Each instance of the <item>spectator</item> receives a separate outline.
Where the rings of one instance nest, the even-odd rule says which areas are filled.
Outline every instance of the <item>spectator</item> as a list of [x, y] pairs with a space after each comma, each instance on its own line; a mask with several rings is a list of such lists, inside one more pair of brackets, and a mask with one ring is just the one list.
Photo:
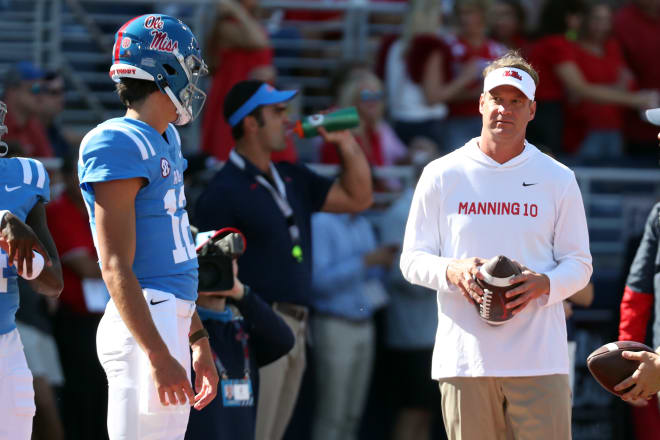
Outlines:
[[564, 83], [560, 77], [560, 72], [569, 69], [575, 71], [574, 62], [574, 53], [571, 41], [575, 38], [581, 21], [582, 5], [581, 0], [555, 0], [546, 2], [543, 8], [537, 39], [531, 46], [530, 51], [529, 61], [538, 71], [543, 80], [539, 85], [536, 92], [536, 101], [539, 103], [535, 117], [529, 124], [527, 133], [529, 141], [543, 148], [547, 149], [549, 153], [555, 156], [562, 153], [564, 127], [563, 106], [565, 93], [564, 88]]
[[[456, 33], [445, 36], [445, 41], [449, 48], [451, 56], [450, 63], [451, 80], [455, 78], [464, 70], [475, 72], [470, 82], [463, 86], [456, 94], [449, 106], [449, 115], [445, 137], [447, 144], [450, 149], [458, 148], [471, 139], [479, 135], [481, 124], [478, 107], [475, 101], [480, 95], [482, 82], [481, 71], [487, 63], [504, 54], [507, 50], [504, 46], [487, 37], [486, 17], [488, 9], [488, 0], [456, 0], [454, 4], [454, 14], [456, 21]], [[471, 63], [476, 64], [476, 69], [469, 69]]]
[[[573, 80], [579, 78], [593, 88], [602, 87], [614, 94], [621, 94], [622, 102], [616, 102], [616, 95], [600, 100], [580, 93], [579, 89], [570, 87], [568, 82], [564, 120], [564, 150], [590, 162], [606, 159], [617, 160], [623, 155], [622, 118], [622, 103], [640, 109], [655, 107], [659, 104], [657, 93], [640, 93], [636, 95], [627, 91], [632, 76], [626, 67], [617, 41], [611, 37], [612, 12], [610, 6], [603, 0], [590, 3], [584, 12], [576, 43], [573, 63], [576, 70], [569, 70], [569, 75], [574, 75]], [[559, 77], [565, 79], [565, 73]]]
[[[361, 146], [370, 165], [375, 166], [392, 165], [404, 161], [407, 156], [407, 150], [387, 122], [383, 119], [385, 106], [382, 84], [375, 74], [368, 71], [357, 71], [349, 75], [345, 82], [340, 86], [337, 107], [342, 108], [353, 106], [357, 108], [360, 119], [360, 125], [354, 132], [357, 143]], [[334, 145], [326, 143], [321, 147], [321, 163], [340, 164], [340, 158]]]
[[[289, 123], [285, 103], [295, 95], [294, 91], [281, 92], [260, 81], [244, 81], [235, 85], [225, 99], [224, 114], [232, 129], [236, 145], [224, 167], [216, 174], [198, 200], [195, 219], [200, 230], [214, 230], [229, 224], [242, 231], [250, 245], [241, 259], [241, 278], [263, 297], [292, 329], [296, 339], [294, 347], [286, 356], [261, 369], [260, 399], [257, 414], [257, 439], [280, 440], [284, 434], [295, 404], [305, 366], [305, 337], [307, 322], [307, 306], [310, 302], [311, 276], [311, 258], [310, 216], [314, 211], [356, 212], [367, 208], [371, 202], [371, 179], [367, 161], [362, 150], [348, 130], [328, 133], [320, 127], [319, 132], [325, 141], [336, 143], [342, 159], [342, 173], [335, 182], [317, 175], [305, 167], [286, 163], [274, 165], [270, 162], [271, 152], [285, 148], [285, 128]], [[217, 194], [223, 194], [223, 203], [218, 203]]]
[[107, 438], [106, 420], [107, 410], [107, 382], [96, 353], [96, 331], [106, 304], [110, 297], [101, 278], [101, 272], [89, 225], [89, 217], [81, 194], [75, 165], [76, 159], [71, 157], [65, 161], [61, 170], [65, 187], [58, 199], [47, 206], [49, 226], [62, 260], [64, 289], [60, 297], [54, 319], [54, 335], [57, 342], [65, 379], [61, 405], [67, 440], [102, 439]]
[[[385, 367], [388, 372], [388, 388], [396, 411], [392, 436], [392, 440], [431, 440], [433, 422], [441, 418], [440, 393], [428, 373], [430, 367], [437, 323], [437, 313], [436, 298], [424, 287], [413, 285], [405, 281], [398, 267], [393, 267], [388, 274], [387, 290], [391, 301], [386, 310], [385, 340], [387, 361]], [[413, 187], [405, 190], [384, 213], [379, 224], [379, 234], [381, 238], [381, 245], [400, 249], [413, 196]], [[433, 144], [419, 139], [411, 147], [412, 162], [417, 178], [425, 165], [437, 156], [437, 150]]]
[[231, 128], [222, 117], [222, 110], [225, 98], [229, 90], [238, 82], [251, 79], [274, 83], [276, 74], [273, 64], [272, 48], [268, 35], [257, 19], [258, 0], [222, 0], [217, 5], [215, 24], [207, 38], [206, 52], [211, 71], [213, 75], [202, 126], [202, 149], [219, 160], [226, 161], [232, 146]]
[[65, 100], [65, 86], [64, 79], [59, 72], [53, 71], [49, 71], [45, 75], [41, 84], [40, 102], [39, 111], [39, 118], [41, 122], [46, 129], [48, 139], [54, 151], [54, 155], [64, 160], [68, 160], [69, 156], [74, 153], [72, 145], [57, 119], [64, 110]]
[[[484, 89], [479, 101], [479, 109], [483, 116], [482, 135], [454, 152], [427, 165], [416, 187], [406, 228], [400, 267], [409, 282], [437, 290], [438, 326], [432, 365], [432, 377], [440, 382], [445, 428], [450, 439], [482, 439], [487, 432], [491, 438], [571, 439], [571, 410], [566, 328], [561, 301], [586, 285], [592, 272], [587, 226], [583, 203], [574, 173], [525, 141], [525, 129], [535, 112], [534, 92], [539, 79], [532, 67], [516, 53], [508, 53], [485, 68]], [[510, 280], [511, 284], [522, 283], [507, 293], [512, 300], [506, 305], [515, 316], [497, 328], [486, 324], [475, 310], [475, 304], [481, 303], [483, 293], [474, 278], [485, 278], [479, 267], [490, 257], [502, 254], [521, 262], [522, 274]]]
[[439, 2], [423, 0], [413, 0], [404, 23], [403, 35], [395, 41], [383, 45], [384, 75], [389, 105], [389, 113], [395, 130], [400, 139], [408, 146], [415, 137], [425, 137], [433, 141], [441, 151], [445, 151], [445, 138], [444, 121], [448, 112], [446, 104], [476, 75], [476, 64], [468, 64], [463, 72], [450, 82], [449, 60], [451, 55], [448, 48], [439, 37], [438, 31], [442, 21]]
[[312, 217], [312, 233], [313, 267], [312, 282], [313, 290], [312, 307], [314, 312], [311, 319], [316, 382], [316, 400], [312, 440], [356, 440], [368, 391], [373, 365], [376, 339], [373, 316], [377, 309], [385, 304], [387, 295], [380, 279], [384, 269], [390, 269], [398, 248], [387, 246], [378, 246], [372, 227], [367, 219], [359, 215], [318, 213]]
[[8, 133], [5, 138], [6, 142], [12, 141], [21, 149], [15, 154], [33, 157], [53, 157], [53, 150], [48, 140], [44, 127], [38, 118], [40, 105], [40, 94], [42, 90], [41, 80], [44, 76], [44, 72], [29, 61], [24, 61], [12, 65], [7, 72], [4, 81], [3, 99], [11, 110], [7, 115], [5, 123], [8, 129]]
[[[19, 304], [18, 276], [29, 281], [29, 287], [46, 296], [57, 297], [63, 288], [61, 268], [55, 245], [48, 230], [44, 206], [49, 200], [49, 177], [42, 163], [33, 159], [14, 157], [0, 159], [0, 182], [4, 183], [5, 193], [0, 204], [0, 307], [0, 351], [2, 358], [0, 365], [0, 410], [3, 414], [0, 429], [0, 436], [13, 440], [27, 440], [31, 438], [35, 408], [35, 388], [40, 386], [42, 382], [36, 381], [33, 385], [33, 377], [27, 364], [20, 335], [15, 322], [15, 317]], [[8, 130], [4, 124], [7, 107], [0, 100], [0, 157], [8, 153], [1, 138]], [[27, 332], [25, 340], [33, 349], [40, 336], [34, 332]], [[48, 433], [34, 433], [43, 438], [61, 438], [61, 431], [54, 430]], [[39, 269], [33, 266], [36, 252], [43, 257], [43, 266]], [[44, 355], [36, 361], [48, 360], [47, 350], [41, 354], [38, 349], [33, 354]], [[54, 408], [54, 400], [51, 393], [49, 404]], [[44, 416], [54, 414], [44, 412]]]
[[[633, 73], [637, 87], [642, 90], [651, 90], [660, 91], [660, 60], [657, 55], [657, 51], [660, 46], [660, 2], [651, 0], [631, 0], [617, 11], [614, 20], [614, 33], [621, 46], [627, 64]], [[657, 149], [654, 140], [658, 130], [641, 119], [638, 112], [630, 110], [625, 114], [625, 133], [628, 150], [631, 154], [652, 155], [656, 156]]]
[[495, 41], [510, 49], [517, 50], [526, 58], [528, 54], [529, 42], [525, 35], [525, 25], [526, 21], [525, 10], [519, 0], [496, 0], [491, 6], [489, 13], [489, 17], [490, 37]]
[[[255, 434], [260, 378], [258, 369], [285, 355], [294, 346], [294, 337], [286, 323], [255, 293], [240, 282], [235, 273], [234, 286], [230, 291], [208, 293], [201, 292], [197, 302], [199, 314], [205, 327], [209, 332], [211, 345], [221, 377], [220, 396], [212, 401], [208, 407], [199, 412], [192, 411], [185, 437], [188, 440], [254, 440]], [[249, 390], [238, 397], [234, 390], [237, 386]], [[237, 271], [236, 263], [233, 270]]]

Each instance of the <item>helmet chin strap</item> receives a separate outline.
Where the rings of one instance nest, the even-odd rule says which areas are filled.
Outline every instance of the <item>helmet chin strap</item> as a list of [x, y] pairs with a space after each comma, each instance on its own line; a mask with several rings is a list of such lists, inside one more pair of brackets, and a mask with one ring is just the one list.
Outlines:
[[178, 117], [174, 124], [178, 126], [187, 124], [192, 118], [190, 112], [183, 107], [172, 91], [169, 86], [165, 86], [164, 89], [165, 92], [170, 99], [174, 105], [176, 109]]
[[178, 126], [184, 125], [191, 121], [192, 117], [191, 112], [184, 108], [181, 104], [178, 98], [175, 96], [168, 83], [163, 76], [159, 74], [156, 79], [156, 81], [162, 91], [169, 97], [171, 101], [174, 105], [176, 109], [178, 117], [173, 123]]
[[7, 155], [9, 151], [8, 145], [4, 142], [0, 140], [0, 157], [3, 157]]

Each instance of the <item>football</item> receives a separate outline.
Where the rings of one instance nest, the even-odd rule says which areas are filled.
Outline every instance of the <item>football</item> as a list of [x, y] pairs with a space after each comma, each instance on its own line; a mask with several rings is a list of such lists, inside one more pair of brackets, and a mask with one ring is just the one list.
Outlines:
[[596, 381], [608, 391], [616, 395], [622, 395], [632, 387], [617, 392], [613, 389], [615, 385], [632, 375], [639, 365], [638, 361], [631, 360], [623, 358], [621, 354], [624, 351], [645, 351], [654, 352], [651, 348], [641, 343], [633, 341], [618, 341], [606, 344], [594, 351], [587, 357], [587, 365], [589, 370]]
[[484, 321], [491, 325], [501, 325], [513, 317], [511, 310], [505, 307], [508, 302], [516, 298], [509, 299], [505, 297], [505, 293], [511, 289], [523, 283], [512, 284], [511, 279], [522, 272], [519, 265], [505, 256], [500, 255], [492, 258], [488, 262], [481, 266], [480, 271], [484, 278], [483, 280], [475, 277], [475, 280], [484, 293], [481, 304], [475, 303], [476, 308], [479, 315]]

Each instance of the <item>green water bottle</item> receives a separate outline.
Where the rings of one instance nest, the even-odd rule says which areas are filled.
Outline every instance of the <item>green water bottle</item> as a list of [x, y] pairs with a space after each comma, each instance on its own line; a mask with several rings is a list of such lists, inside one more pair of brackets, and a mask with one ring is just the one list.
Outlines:
[[305, 117], [301, 120], [297, 121], [293, 130], [299, 137], [304, 138], [312, 137], [318, 135], [317, 127], [322, 126], [329, 132], [353, 128], [358, 126], [360, 121], [356, 107], [349, 107], [326, 114], [317, 114]]

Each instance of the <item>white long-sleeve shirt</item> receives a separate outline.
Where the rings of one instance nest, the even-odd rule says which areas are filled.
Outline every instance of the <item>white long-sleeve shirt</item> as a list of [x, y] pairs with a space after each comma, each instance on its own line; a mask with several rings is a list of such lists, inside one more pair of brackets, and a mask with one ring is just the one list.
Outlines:
[[[530, 376], [568, 373], [568, 362], [566, 330], [562, 301], [586, 285], [592, 272], [586, 217], [580, 191], [573, 172], [527, 142], [521, 154], [503, 164], [499, 164], [480, 150], [475, 138], [459, 149], [427, 165], [417, 185], [407, 224], [400, 264], [403, 275], [410, 282], [437, 290], [438, 324], [432, 364], [432, 377]], [[550, 280], [550, 293], [530, 302], [525, 309], [503, 325], [491, 326], [480, 319], [474, 306], [462, 296], [458, 287], [448, 284], [446, 275], [449, 260], [472, 257], [490, 258], [497, 255], [504, 255], [520, 262], [534, 271], [546, 274]]]

